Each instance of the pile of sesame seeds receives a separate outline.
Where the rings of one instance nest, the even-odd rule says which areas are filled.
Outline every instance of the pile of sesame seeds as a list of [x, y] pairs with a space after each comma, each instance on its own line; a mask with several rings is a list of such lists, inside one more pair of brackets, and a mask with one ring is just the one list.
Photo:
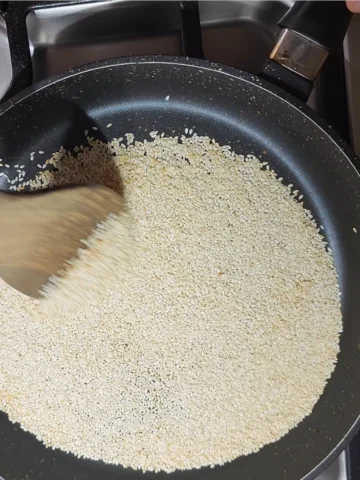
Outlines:
[[125, 280], [128, 271], [131, 265], [135, 252], [132, 235], [131, 218], [125, 210], [119, 214], [111, 214], [100, 223], [96, 227], [88, 238], [82, 240], [83, 247], [78, 249], [76, 257], [69, 259], [60, 271], [55, 275], [50, 277], [47, 283], [41, 288], [42, 299], [38, 304], [39, 312], [52, 315], [65, 310], [69, 314], [78, 310], [80, 306], [98, 305], [111, 294], [113, 287], [112, 283], [107, 280], [112, 277], [114, 271], [117, 271], [117, 283], [116, 288], [120, 288], [121, 282]]
[[[44, 314], [39, 305], [2, 283], [0, 293], [2, 345], [0, 351], [0, 408], [49, 446], [72, 452], [76, 455], [143, 470], [170, 471], [223, 463], [258, 450], [264, 445], [279, 439], [311, 412], [334, 368], [339, 350], [339, 336], [342, 326], [337, 278], [331, 254], [311, 215], [298, 200], [299, 193], [283, 183], [269, 167], [252, 156], [244, 157], [206, 137], [168, 138], [153, 132], [150, 141], [136, 142], [131, 134], [106, 144], [91, 137], [73, 153], [61, 150], [46, 162], [54, 171], [44, 169], [26, 185], [33, 189], [70, 183], [99, 182], [123, 192], [131, 218], [137, 257], [125, 275], [115, 267], [105, 280], [110, 291], [96, 304], [82, 304], [71, 313], [57, 311], [51, 316]], [[117, 256], [119, 247], [115, 237], [106, 241], [108, 255]]]

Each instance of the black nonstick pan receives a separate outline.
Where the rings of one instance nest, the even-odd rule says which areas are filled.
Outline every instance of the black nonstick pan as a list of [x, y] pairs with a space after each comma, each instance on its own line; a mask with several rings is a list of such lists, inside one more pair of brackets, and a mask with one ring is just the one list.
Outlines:
[[[305, 204], [324, 227], [326, 237], [333, 251], [341, 288], [344, 328], [341, 338], [341, 350], [335, 370], [313, 412], [284, 437], [254, 453], [220, 467], [163, 474], [144, 473], [75, 457], [70, 454], [45, 448], [32, 434], [25, 432], [8, 420], [5, 414], [0, 414], [0, 475], [6, 480], [117, 480], [121, 479], [222, 480], [288, 480], [313, 479], [334, 460], [358, 430], [360, 407], [360, 294], [360, 236], [354, 232], [354, 228], [360, 232], [360, 178], [357, 169], [358, 161], [347, 145], [300, 100], [260, 78], [205, 61], [183, 58], [146, 57], [113, 59], [80, 67], [26, 89], [0, 106], [0, 158], [7, 164], [25, 163], [27, 172], [37, 173], [36, 162], [29, 161], [31, 152], [45, 151], [46, 157], [63, 145], [67, 150], [85, 142], [84, 131], [97, 125], [94, 135], [107, 141], [131, 131], [142, 141], [154, 130], [170, 135], [183, 133], [186, 128], [191, 128], [199, 134], [216, 138], [222, 144], [228, 144], [238, 153], [265, 155], [268, 162], [287, 182], [294, 184], [304, 195]], [[305, 99], [309, 91], [310, 81], [272, 62], [267, 65], [263, 74]], [[322, 32], [319, 42], [330, 48], [333, 37], [326, 39]], [[1, 177], [0, 188], [6, 190], [9, 184]], [[335, 16], [348, 18], [346, 13], [338, 11]], [[340, 2], [331, 2], [331, 8], [336, 10]], [[110, 138], [106, 125], [113, 123]], [[310, 38], [312, 33], [301, 31]], [[1, 345], [1, 320], [0, 316], [0, 349]], [[304, 371], [305, 378], [311, 372]]]

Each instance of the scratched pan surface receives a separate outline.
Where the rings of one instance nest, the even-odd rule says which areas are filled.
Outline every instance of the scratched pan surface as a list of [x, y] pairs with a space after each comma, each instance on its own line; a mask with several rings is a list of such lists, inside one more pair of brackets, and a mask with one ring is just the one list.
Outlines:
[[[287, 183], [294, 183], [304, 195], [306, 205], [325, 228], [325, 234], [333, 250], [341, 285], [344, 329], [341, 339], [341, 351], [336, 368], [323, 394], [311, 414], [294, 429], [278, 441], [263, 448], [257, 453], [241, 457], [225, 466], [165, 474], [148, 474], [75, 457], [69, 454], [45, 448], [32, 434], [23, 432], [18, 425], [11, 424], [5, 414], [0, 414], [0, 475], [7, 480], [99, 480], [131, 479], [212, 480], [238, 479], [249, 480], [294, 480], [313, 478], [333, 460], [356, 432], [360, 407], [360, 327], [359, 318], [360, 242], [352, 227], [360, 228], [360, 178], [353, 164], [358, 161], [348, 148], [301, 103], [251, 76], [232, 69], [201, 61], [169, 58], [147, 57], [148, 58], [117, 59], [81, 67], [32, 87], [0, 107], [0, 158], [10, 165], [25, 164], [28, 175], [37, 171], [40, 155], [35, 153], [35, 161], [30, 161], [31, 152], [45, 151], [42, 160], [63, 145], [69, 149], [86, 142], [84, 132], [90, 130], [94, 137], [109, 140], [131, 131], [140, 140], [149, 139], [149, 132], [155, 130], [170, 135], [184, 133], [184, 128], [192, 128], [199, 134], [216, 138], [222, 144], [229, 144], [236, 152], [263, 155]], [[0, 177], [2, 190], [8, 188], [5, 177]], [[304, 371], [304, 376], [310, 376], [312, 372]]]

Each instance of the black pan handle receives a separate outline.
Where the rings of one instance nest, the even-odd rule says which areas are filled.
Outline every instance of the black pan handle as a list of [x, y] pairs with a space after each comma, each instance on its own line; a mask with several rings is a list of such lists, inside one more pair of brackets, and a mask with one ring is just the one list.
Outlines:
[[305, 37], [314, 43], [320, 46], [329, 52], [337, 53], [340, 50], [350, 22], [352, 14], [348, 9], [344, 1], [309, 1], [302, 1], [295, 3], [291, 9], [285, 14], [278, 24], [281, 28], [290, 30]]
[[335, 54], [341, 49], [346, 32], [352, 16], [344, 1], [297, 1], [278, 23], [282, 30], [268, 61], [261, 72], [260, 76], [279, 86], [303, 101], [307, 101], [312, 90], [314, 81], [330, 52]]

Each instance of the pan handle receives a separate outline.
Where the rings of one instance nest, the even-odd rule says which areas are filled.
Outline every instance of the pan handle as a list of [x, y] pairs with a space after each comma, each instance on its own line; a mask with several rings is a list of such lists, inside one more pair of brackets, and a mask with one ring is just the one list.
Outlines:
[[268, 61], [260, 73], [261, 77], [279, 86], [303, 101], [307, 101], [313, 87], [313, 82], [330, 53], [340, 52], [345, 35], [352, 16], [344, 1], [297, 1], [278, 23], [282, 30]]

